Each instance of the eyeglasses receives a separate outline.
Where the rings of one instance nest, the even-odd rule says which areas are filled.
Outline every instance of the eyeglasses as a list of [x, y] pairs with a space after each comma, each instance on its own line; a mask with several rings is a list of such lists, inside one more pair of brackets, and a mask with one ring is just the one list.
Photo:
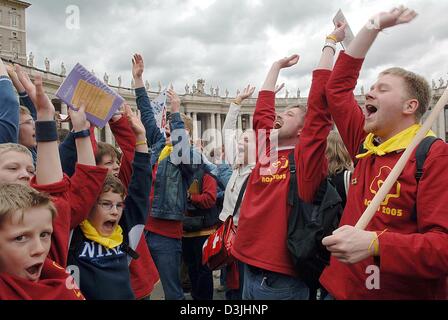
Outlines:
[[118, 212], [122, 212], [124, 209], [125, 205], [123, 202], [115, 204], [114, 204], [110, 202], [103, 202], [99, 201], [98, 204], [101, 208], [107, 211], [113, 211], [111, 210], [115, 207]]

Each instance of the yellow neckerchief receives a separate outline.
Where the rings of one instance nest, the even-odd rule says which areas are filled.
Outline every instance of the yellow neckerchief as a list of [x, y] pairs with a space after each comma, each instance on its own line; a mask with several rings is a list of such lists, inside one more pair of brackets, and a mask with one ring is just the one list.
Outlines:
[[100, 244], [109, 249], [111, 249], [116, 247], [123, 243], [123, 232], [122, 228], [118, 225], [115, 229], [113, 233], [110, 237], [105, 237], [101, 236], [98, 232], [88, 220], [84, 220], [80, 225], [80, 227], [85, 237], [90, 240], [94, 241]]
[[[422, 127], [418, 123], [412, 126], [397, 134], [386, 141], [377, 146], [374, 145], [374, 135], [371, 133], [367, 136], [364, 143], [364, 148], [368, 151], [364, 153], [357, 155], [356, 158], [359, 159], [367, 157], [373, 154], [379, 156], [383, 156], [389, 153], [400, 150], [406, 149], [418, 131]], [[426, 136], [435, 136], [435, 134], [430, 130]]]
[[167, 144], [161, 152], [159, 157], [158, 162], [160, 162], [166, 158], [172, 153], [173, 149], [173, 145], [171, 144]]

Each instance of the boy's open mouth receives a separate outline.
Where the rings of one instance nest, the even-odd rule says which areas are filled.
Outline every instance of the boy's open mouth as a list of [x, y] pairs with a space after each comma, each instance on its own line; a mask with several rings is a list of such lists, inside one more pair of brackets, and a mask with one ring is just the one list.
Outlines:
[[103, 224], [104, 229], [109, 230], [107, 231], [111, 231], [115, 230], [116, 224], [117, 224], [117, 220], [107, 220], [109, 221], [105, 221]]
[[30, 280], [34, 280], [35, 281], [39, 279], [43, 265], [43, 263], [36, 263], [30, 267], [25, 269], [28, 274], [28, 278], [30, 278]]

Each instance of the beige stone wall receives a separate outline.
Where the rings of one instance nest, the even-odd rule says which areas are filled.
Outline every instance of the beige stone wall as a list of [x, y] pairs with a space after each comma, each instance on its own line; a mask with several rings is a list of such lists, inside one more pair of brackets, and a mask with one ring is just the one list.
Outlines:
[[27, 51], [26, 48], [26, 20], [25, 9], [31, 5], [23, 1], [5, 0], [0, 0], [0, 54], [3, 58], [20, 62], [25, 64]]

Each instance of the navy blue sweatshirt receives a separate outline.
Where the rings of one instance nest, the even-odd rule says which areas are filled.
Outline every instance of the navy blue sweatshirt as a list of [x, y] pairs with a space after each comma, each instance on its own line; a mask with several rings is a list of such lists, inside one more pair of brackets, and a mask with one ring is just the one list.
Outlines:
[[18, 135], [19, 113], [19, 103], [14, 91], [12, 83], [8, 76], [0, 76], [0, 144], [7, 143], [18, 143]]
[[[85, 238], [81, 231], [81, 237], [72, 236], [72, 240], [78, 243], [71, 243], [68, 264], [79, 268], [80, 279], [79, 284], [81, 291], [87, 300], [126, 300], [135, 298], [131, 287], [129, 270], [130, 256], [124, 252], [123, 245], [110, 249]], [[125, 200], [125, 208], [120, 223], [123, 230], [123, 237], [131, 249], [135, 250], [141, 237], [149, 212], [149, 197], [152, 181], [150, 159], [150, 154], [136, 152], [133, 164], [133, 171], [131, 181], [128, 190], [128, 195]], [[73, 231], [80, 233], [80, 229]]]

